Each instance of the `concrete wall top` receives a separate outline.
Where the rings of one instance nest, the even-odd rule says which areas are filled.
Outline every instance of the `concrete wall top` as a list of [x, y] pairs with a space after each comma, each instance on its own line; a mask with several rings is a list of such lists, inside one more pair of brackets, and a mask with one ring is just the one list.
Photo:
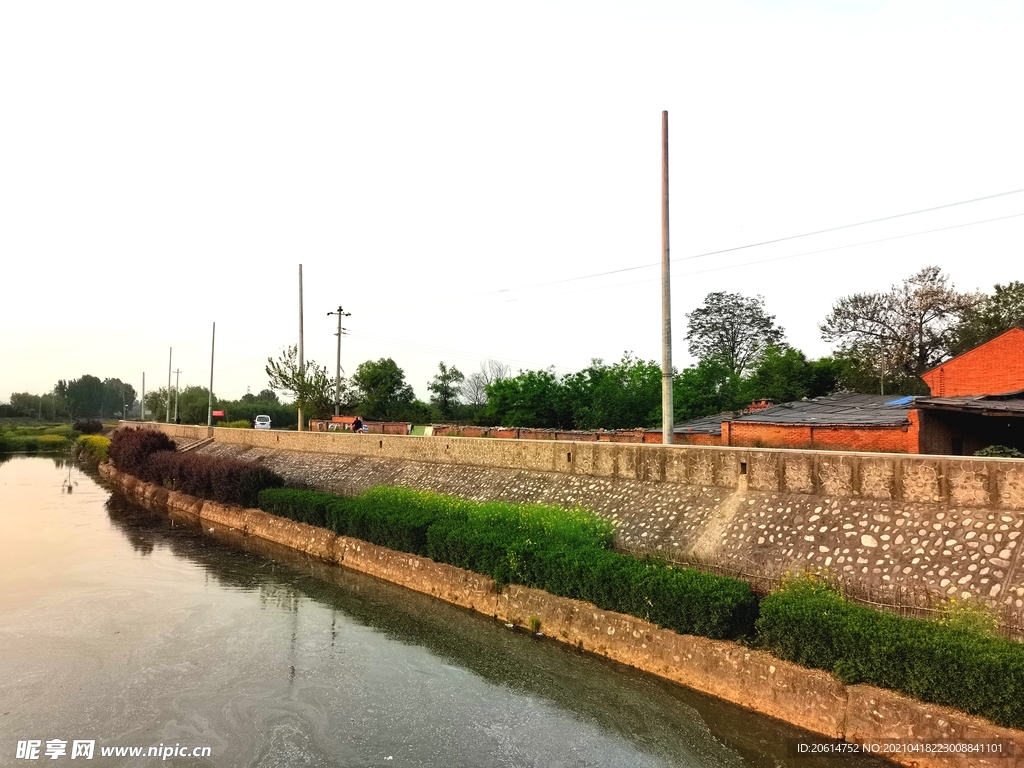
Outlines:
[[544, 440], [522, 440], [441, 436], [433, 437], [376, 434], [326, 433], [197, 427], [122, 421], [123, 425], [157, 429], [176, 439], [205, 439], [209, 433], [216, 443], [253, 446], [267, 449], [374, 457], [422, 462], [560, 473], [701, 486], [887, 500], [1024, 509], [1024, 460], [899, 454], [857, 453], [788, 449]]

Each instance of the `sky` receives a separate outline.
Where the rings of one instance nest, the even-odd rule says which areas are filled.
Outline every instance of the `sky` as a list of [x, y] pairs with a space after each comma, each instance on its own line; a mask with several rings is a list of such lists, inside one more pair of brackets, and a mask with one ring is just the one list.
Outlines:
[[[687, 366], [686, 317], [713, 290], [761, 296], [792, 344], [814, 358], [831, 352], [817, 328], [841, 295], [886, 289], [928, 265], [939, 265], [959, 289], [991, 291], [993, 284], [1024, 279], [1024, 113], [1019, 99], [1024, 60], [1024, 3], [720, 0], [713, 2], [311, 2], [0, 3], [0, 403], [14, 392], [48, 393], [57, 381], [89, 374], [153, 388], [167, 385], [169, 351], [182, 386], [209, 384], [212, 328], [216, 322], [214, 392], [230, 400], [266, 388], [265, 362], [299, 339], [299, 269], [302, 264], [306, 358], [336, 371], [336, 308], [346, 311], [340, 366], [350, 376], [362, 361], [393, 357], [421, 399], [441, 360], [469, 375], [490, 357], [517, 369], [580, 370], [597, 357], [613, 363], [625, 352], [661, 362], [661, 112], [669, 111], [673, 363]], [[979, 198], [987, 200], [767, 245], [743, 246]]]

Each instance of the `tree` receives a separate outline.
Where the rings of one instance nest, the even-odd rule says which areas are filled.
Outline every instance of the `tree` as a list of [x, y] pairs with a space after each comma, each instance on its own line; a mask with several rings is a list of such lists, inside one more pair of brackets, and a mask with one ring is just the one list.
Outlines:
[[[291, 394], [298, 408], [302, 410], [305, 418], [325, 418], [331, 414], [335, 398], [335, 381], [328, 375], [326, 367], [317, 365], [312, 359], [306, 362], [303, 370], [299, 370], [297, 346], [293, 345], [286, 348], [276, 361], [268, 357], [265, 371], [269, 378], [269, 385], [271, 389], [284, 391]], [[351, 400], [351, 389], [346, 380], [342, 380], [342, 406], [347, 408]]]
[[469, 375], [462, 384], [460, 391], [463, 400], [469, 405], [479, 409], [487, 405], [487, 386], [510, 377], [511, 373], [509, 366], [499, 361], [490, 359], [485, 363], [481, 362], [480, 370]]
[[[178, 418], [185, 424], [200, 424], [204, 425], [207, 423], [210, 398], [208, 387], [192, 385], [184, 387], [178, 394]], [[217, 399], [214, 392], [213, 402], [217, 404]], [[164, 407], [161, 402], [157, 407]]]
[[571, 410], [565, 402], [564, 391], [559, 380], [552, 370], [521, 371], [517, 376], [496, 381], [487, 387], [488, 404], [485, 417], [492, 423], [521, 427], [570, 429], [573, 425]]
[[978, 296], [957, 292], [937, 265], [923, 269], [884, 293], [860, 293], [839, 299], [826, 319], [819, 327], [824, 341], [838, 342], [840, 354], [877, 373], [898, 379], [915, 378], [950, 356], [956, 337], [956, 330], [962, 317], [978, 303]]
[[956, 340], [951, 351], [956, 354], [968, 351], [1015, 327], [1024, 327], [1024, 282], [1012, 281], [1006, 285], [996, 284], [991, 295], [982, 295], [974, 306], [964, 312], [956, 329]]
[[100, 379], [91, 375], [84, 375], [78, 379], [66, 383], [65, 398], [72, 416], [77, 417], [101, 417], [104, 401], [104, 386]]
[[390, 420], [399, 418], [406, 408], [416, 400], [412, 388], [404, 379], [404, 371], [390, 358], [382, 358], [376, 361], [367, 361], [359, 365], [351, 380], [357, 386], [362, 412], [367, 418]]
[[271, 389], [262, 389], [256, 396], [256, 402], [280, 404], [280, 401], [277, 394]]
[[439, 364], [439, 372], [428, 385], [428, 389], [432, 394], [431, 403], [439, 409], [444, 419], [452, 419], [454, 410], [459, 404], [460, 385], [464, 383], [465, 379], [464, 375], [454, 366], [448, 367], [442, 360]]
[[758, 358], [769, 346], [783, 347], [785, 330], [775, 324], [775, 316], [766, 314], [763, 297], [745, 297], [739, 294], [720, 292], [712, 292], [707, 295], [702, 306], [687, 314], [688, 328], [686, 337], [690, 354], [701, 360], [716, 358], [731, 375], [741, 375], [755, 365]]
[[744, 401], [767, 399], [779, 403], [831, 394], [840, 389], [844, 368], [842, 363], [828, 356], [817, 360], [808, 360], [802, 351], [791, 348], [769, 347], [752, 373], [744, 380]]
[[115, 415], [122, 419], [126, 408], [131, 409], [136, 402], [137, 394], [133, 386], [125, 383], [116, 378], [108, 378], [103, 381], [102, 417]]
[[625, 352], [620, 362], [609, 365], [595, 358], [587, 369], [565, 376], [562, 380], [563, 396], [572, 414], [573, 427], [577, 429], [625, 429], [650, 426], [660, 421], [661, 393], [661, 368], [656, 362], [636, 360], [630, 352]]
[[731, 371], [728, 365], [716, 355], [702, 360], [696, 366], [685, 369], [674, 377], [673, 386], [674, 415], [677, 422], [738, 409], [748, 404], [743, 391], [743, 384], [739, 376]]

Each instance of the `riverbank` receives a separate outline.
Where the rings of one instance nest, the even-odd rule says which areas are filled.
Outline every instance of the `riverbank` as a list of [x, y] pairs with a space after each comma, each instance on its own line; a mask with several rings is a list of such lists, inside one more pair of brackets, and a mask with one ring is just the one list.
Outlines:
[[[735, 643], [679, 635], [633, 617], [601, 610], [592, 605], [515, 585], [499, 590], [490, 578], [415, 556], [390, 550], [256, 510], [231, 507], [166, 490], [124, 474], [107, 464], [100, 466], [100, 474], [115, 487], [147, 507], [186, 513], [209, 523], [235, 529], [438, 598], [524, 628], [539, 625], [544, 635], [824, 735], [855, 743], [889, 741], [907, 743], [1011, 740], [1024, 745], [1024, 734], [948, 708], [925, 704], [888, 691], [864, 685], [845, 686], [832, 675], [791, 664]], [[995, 760], [976, 757], [945, 757], [913, 753], [890, 756], [902, 764], [924, 766], [1016, 766], [1016, 758]]]

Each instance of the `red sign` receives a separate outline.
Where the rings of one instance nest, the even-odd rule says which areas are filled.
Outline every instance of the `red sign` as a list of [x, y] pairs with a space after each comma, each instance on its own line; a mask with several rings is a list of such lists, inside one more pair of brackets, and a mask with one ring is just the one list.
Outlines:
[[217, 417], [224, 417], [225, 413], [223, 410], [215, 410], [213, 411], [212, 412], [212, 416]]

